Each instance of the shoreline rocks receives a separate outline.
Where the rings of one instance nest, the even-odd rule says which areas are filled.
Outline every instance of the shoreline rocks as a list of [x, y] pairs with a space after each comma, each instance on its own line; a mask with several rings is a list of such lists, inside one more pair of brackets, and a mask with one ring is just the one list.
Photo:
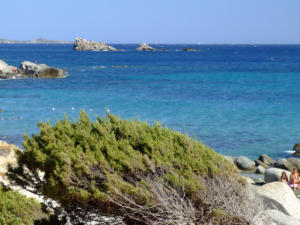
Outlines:
[[2, 60], [0, 60], [0, 79], [12, 79], [33, 78], [64, 78], [66, 75], [66, 71], [63, 70], [58, 68], [51, 67], [45, 64], [39, 64], [28, 61], [22, 61], [19, 67], [10, 66], [7, 64]]
[[118, 51], [117, 49], [112, 46], [108, 45], [104, 42], [87, 41], [86, 39], [81, 38], [77, 38], [75, 39], [74, 48], [72, 49], [79, 51]]
[[240, 157], [236, 157], [234, 161], [237, 167], [242, 170], [253, 170], [255, 167], [255, 162], [244, 156], [238, 156]]

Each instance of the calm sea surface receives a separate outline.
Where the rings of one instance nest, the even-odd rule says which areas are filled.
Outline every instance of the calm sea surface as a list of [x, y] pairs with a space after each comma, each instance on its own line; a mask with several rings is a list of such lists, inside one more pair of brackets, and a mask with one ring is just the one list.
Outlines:
[[[12, 65], [19, 65], [21, 61], [28, 60], [66, 69], [69, 75], [66, 79], [44, 79], [0, 80], [0, 112], [0, 139], [21, 145], [24, 133], [31, 134], [38, 133], [37, 122], [49, 120], [53, 123], [67, 114], [70, 119], [76, 119], [81, 109], [85, 109], [94, 119], [95, 114], [103, 116], [106, 108], [123, 119], [136, 118], [152, 123], [156, 120], [172, 129], [185, 132], [212, 147], [218, 152], [229, 155], [245, 155], [253, 159], [263, 152], [275, 158], [286, 156], [285, 151], [291, 149], [296, 142], [300, 142], [300, 46], [282, 45], [261, 45], [154, 45], [154, 47], [171, 49], [166, 52], [139, 52], [133, 51], [138, 45], [114, 45], [129, 51], [117, 52], [74, 52], [71, 45], [0, 45], [0, 58]], [[178, 51], [185, 47], [200, 48], [201, 52], [190, 52]]]

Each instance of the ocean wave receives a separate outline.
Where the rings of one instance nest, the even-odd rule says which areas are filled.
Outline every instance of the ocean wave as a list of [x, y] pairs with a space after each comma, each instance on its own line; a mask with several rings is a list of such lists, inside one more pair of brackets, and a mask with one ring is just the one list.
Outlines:
[[87, 67], [90, 69], [99, 69], [114, 68], [126, 68], [130, 67], [127, 65], [109, 65], [111, 66], [103, 65], [100, 65], [96, 66]]
[[287, 150], [283, 152], [286, 152], [284, 153], [290, 154], [294, 154], [296, 152], [293, 150]]

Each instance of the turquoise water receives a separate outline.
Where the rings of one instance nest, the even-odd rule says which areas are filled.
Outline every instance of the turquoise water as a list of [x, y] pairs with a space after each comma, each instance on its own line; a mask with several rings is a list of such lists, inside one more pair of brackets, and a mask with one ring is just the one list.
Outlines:
[[[244, 45], [159, 45], [154, 47], [171, 49], [167, 52], [139, 52], [133, 51], [138, 45], [115, 45], [128, 51], [121, 52], [74, 52], [71, 45], [0, 45], [0, 57], [10, 64], [17, 65], [25, 59], [66, 69], [70, 75], [64, 79], [52, 79], [0, 80], [0, 112], [0, 139], [21, 145], [24, 133], [30, 134], [38, 132], [37, 122], [49, 120], [53, 123], [58, 119], [63, 119], [65, 112], [70, 119], [77, 118], [80, 110], [84, 109], [94, 118], [95, 114], [103, 116], [106, 108], [122, 118], [138, 118], [152, 123], [156, 120], [173, 129], [185, 132], [212, 147], [218, 152], [229, 155], [245, 155], [253, 159], [263, 152], [275, 158], [286, 156], [285, 151], [291, 149], [295, 143], [300, 141], [300, 46]], [[186, 47], [200, 48], [201, 52], [190, 52], [176, 51]]]

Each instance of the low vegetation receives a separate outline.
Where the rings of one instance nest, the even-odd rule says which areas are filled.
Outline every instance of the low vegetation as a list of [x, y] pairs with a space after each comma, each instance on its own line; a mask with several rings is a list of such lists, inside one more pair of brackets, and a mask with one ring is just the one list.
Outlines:
[[5, 225], [31, 225], [35, 224], [39, 221], [48, 219], [48, 214], [43, 211], [40, 203], [36, 202], [33, 198], [27, 198], [16, 191], [11, 190], [4, 187], [0, 186], [0, 224]]
[[[152, 125], [136, 120], [123, 120], [109, 113], [104, 117], [98, 117], [95, 121], [91, 121], [85, 112], [81, 112], [78, 121], [71, 122], [66, 118], [58, 122], [53, 126], [49, 123], [39, 123], [40, 133], [31, 137], [25, 136], [24, 146], [26, 150], [18, 154], [19, 167], [10, 171], [10, 177], [16, 182], [26, 188], [32, 188], [38, 193], [56, 200], [75, 224], [79, 224], [89, 219], [99, 218], [104, 215], [125, 216], [124, 221], [128, 224], [136, 224], [147, 225], [196, 223], [203, 224], [213, 224], [212, 220], [218, 222], [214, 224], [229, 224], [228, 221], [236, 221], [232, 224], [248, 224], [251, 219], [237, 214], [229, 214], [229, 207], [225, 206], [210, 199], [207, 184], [219, 177], [225, 180], [231, 179], [235, 187], [243, 188], [237, 179], [235, 168], [220, 155], [207, 146], [185, 135], [162, 126], [158, 123]], [[232, 192], [233, 195], [238, 196], [237, 192]]]

